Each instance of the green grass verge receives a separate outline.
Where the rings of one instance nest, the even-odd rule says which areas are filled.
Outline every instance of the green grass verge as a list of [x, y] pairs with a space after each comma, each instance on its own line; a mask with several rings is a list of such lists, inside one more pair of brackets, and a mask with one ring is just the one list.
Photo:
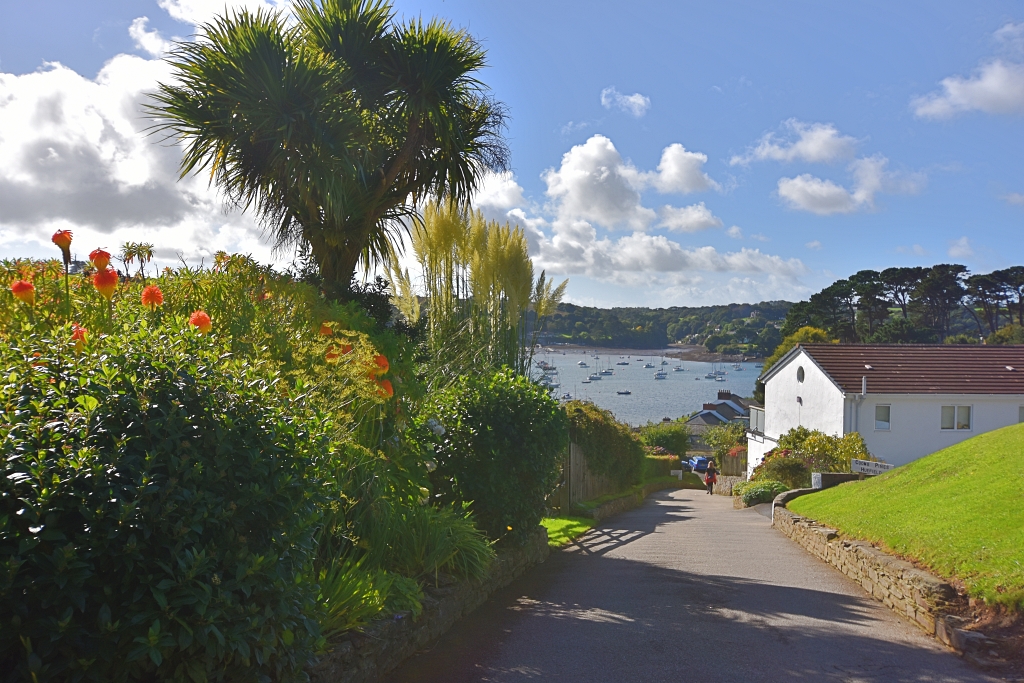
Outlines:
[[550, 517], [541, 519], [541, 525], [547, 529], [548, 537], [548, 545], [553, 548], [565, 545], [595, 526], [596, 522], [593, 518], [577, 517]]
[[969, 595], [1012, 609], [1024, 609], [1024, 423], [985, 433], [874, 478], [846, 484], [794, 500], [789, 506], [794, 512], [835, 527], [847, 535], [877, 543], [899, 554], [919, 561], [944, 578], [962, 581]]

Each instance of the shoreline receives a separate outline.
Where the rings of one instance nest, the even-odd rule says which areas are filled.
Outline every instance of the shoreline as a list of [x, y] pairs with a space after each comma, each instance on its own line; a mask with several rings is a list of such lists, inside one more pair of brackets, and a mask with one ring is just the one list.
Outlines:
[[746, 362], [760, 362], [762, 358], [749, 358], [742, 355], [726, 355], [718, 353], [710, 353], [703, 346], [685, 345], [679, 345], [653, 349], [620, 348], [597, 346], [587, 346], [575, 344], [540, 345], [540, 353], [574, 355], [582, 353], [588, 355], [648, 356], [672, 358], [685, 361], [714, 363], [737, 362], [747, 358]]

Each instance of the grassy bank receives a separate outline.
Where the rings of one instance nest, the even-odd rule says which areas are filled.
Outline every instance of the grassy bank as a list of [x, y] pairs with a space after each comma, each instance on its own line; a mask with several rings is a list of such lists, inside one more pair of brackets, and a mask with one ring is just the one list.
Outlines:
[[797, 499], [788, 506], [795, 512], [840, 529], [844, 534], [873, 542], [906, 557], [917, 560], [944, 578], [962, 581], [969, 594], [992, 604], [1020, 610], [1024, 603], [1024, 423], [986, 433], [869, 480], [847, 484]]

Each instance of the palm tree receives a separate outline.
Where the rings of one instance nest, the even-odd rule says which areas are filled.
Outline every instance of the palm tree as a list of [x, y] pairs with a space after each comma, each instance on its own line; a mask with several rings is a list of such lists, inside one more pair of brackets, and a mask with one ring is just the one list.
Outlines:
[[484, 51], [470, 35], [439, 20], [399, 22], [386, 0], [298, 0], [291, 23], [279, 12], [234, 12], [200, 28], [195, 42], [179, 44], [170, 57], [175, 79], [160, 86], [149, 113], [157, 119], [155, 128], [184, 143], [181, 176], [205, 171], [236, 205], [254, 210], [278, 248], [293, 247], [313, 259], [327, 288], [337, 294], [347, 289], [358, 264], [388, 266], [418, 205], [431, 195], [466, 203], [487, 170], [505, 170], [509, 153], [502, 136], [506, 115], [476, 75], [485, 66]]

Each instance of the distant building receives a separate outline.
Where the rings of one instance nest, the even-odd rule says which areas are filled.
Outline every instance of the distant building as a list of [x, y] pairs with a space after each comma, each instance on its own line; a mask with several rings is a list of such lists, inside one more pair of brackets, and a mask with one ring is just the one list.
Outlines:
[[859, 431], [870, 453], [891, 464], [901, 465], [984, 432], [1024, 421], [1024, 346], [946, 345], [856, 345], [810, 344], [796, 346], [760, 378], [765, 386], [765, 408], [751, 408], [748, 435], [748, 472], [758, 465], [786, 431], [799, 426], [837, 436]]
[[689, 418], [684, 422], [691, 432], [691, 446], [693, 450], [700, 451], [710, 450], [709, 446], [703, 441], [702, 436], [709, 428], [733, 422], [749, 423], [750, 409], [750, 402], [728, 390], [719, 390], [717, 400], [703, 404], [702, 409]]

